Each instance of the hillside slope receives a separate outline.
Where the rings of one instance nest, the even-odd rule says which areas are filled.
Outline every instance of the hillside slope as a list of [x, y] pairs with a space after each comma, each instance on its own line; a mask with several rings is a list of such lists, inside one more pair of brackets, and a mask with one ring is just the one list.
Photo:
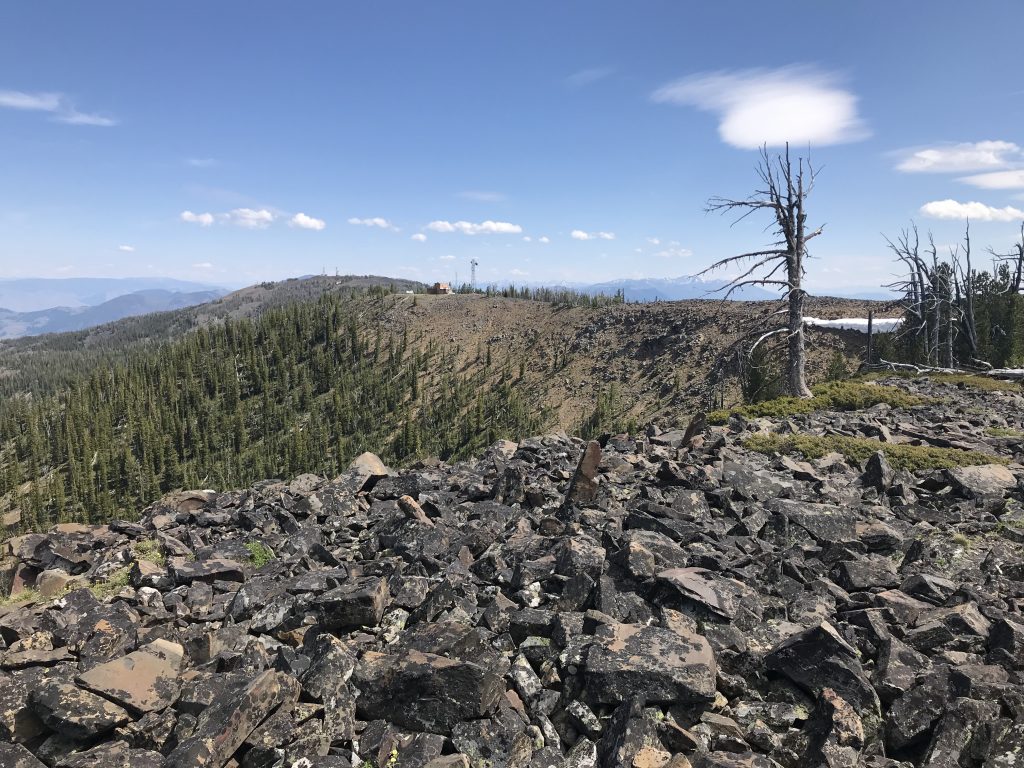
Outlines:
[[55, 307], [27, 312], [15, 312], [0, 308], [0, 339], [13, 339], [21, 337], [80, 330], [112, 322], [123, 318], [159, 312], [165, 312], [211, 302], [223, 295], [225, 291], [215, 290], [183, 293], [158, 289], [148, 289], [125, 294], [96, 305], [77, 307]]
[[[549, 427], [585, 435], [685, 417], [724, 396], [711, 374], [727, 345], [772, 307], [754, 303], [693, 302], [651, 305], [568, 306], [539, 301], [474, 295], [431, 296], [347, 291], [321, 293], [315, 301], [283, 302], [273, 309], [256, 302], [216, 303], [184, 311], [208, 313], [197, 329], [163, 343], [141, 340], [105, 363], [69, 375], [67, 358], [81, 362], [81, 348], [54, 351], [59, 335], [20, 358], [0, 358], [13, 371], [8, 385], [15, 394], [0, 404], [0, 511], [20, 509], [22, 524], [35, 529], [55, 520], [104, 521], [181, 485], [236, 485], [307, 470], [333, 474], [359, 452], [370, 449], [399, 464], [434, 455], [446, 460], [469, 455], [499, 437], [515, 438]], [[811, 330], [811, 376], [819, 378], [837, 349], [857, 355], [862, 334]], [[14, 383], [46, 377], [49, 367], [68, 377], [68, 387], [37, 388], [33, 398], [20, 397]], [[824, 300], [814, 305], [815, 315], [848, 315], [864, 308], [852, 302]], [[726, 387], [726, 400], [737, 394]]]

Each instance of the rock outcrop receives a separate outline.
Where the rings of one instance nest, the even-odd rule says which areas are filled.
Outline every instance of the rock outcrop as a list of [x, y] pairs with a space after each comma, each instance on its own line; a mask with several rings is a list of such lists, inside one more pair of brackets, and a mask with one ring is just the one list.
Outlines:
[[[901, 411], [879, 407], [860, 413], [817, 413], [787, 420], [612, 437], [588, 443], [559, 434], [496, 445], [477, 461], [450, 466], [434, 461], [397, 473], [366, 453], [335, 480], [306, 475], [289, 482], [268, 481], [239, 492], [174, 494], [145, 510], [137, 522], [65, 526], [8, 540], [0, 553], [15, 595], [0, 608], [0, 765], [279, 768], [595, 767], [750, 768], [948, 766], [995, 768], [1024, 762], [1024, 475], [1021, 440], [987, 433], [992, 417], [1024, 408], [1020, 394], [984, 411], [990, 393], [959, 392], [953, 401]], [[895, 469], [881, 452], [856, 462], [835, 454], [808, 461], [747, 451], [742, 439], [758, 429], [886, 438], [883, 442], [910, 443], [930, 434], [948, 446], [987, 451], [1010, 463], [917, 472]]]

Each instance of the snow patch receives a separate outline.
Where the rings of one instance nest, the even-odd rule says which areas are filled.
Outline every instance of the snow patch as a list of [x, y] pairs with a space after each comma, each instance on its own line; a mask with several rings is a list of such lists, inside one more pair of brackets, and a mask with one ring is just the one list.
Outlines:
[[[818, 327], [858, 331], [867, 334], [868, 326], [868, 318], [853, 318], [823, 319], [805, 316], [804, 324]], [[902, 318], [873, 318], [873, 330], [877, 332], [892, 332], [902, 323]]]

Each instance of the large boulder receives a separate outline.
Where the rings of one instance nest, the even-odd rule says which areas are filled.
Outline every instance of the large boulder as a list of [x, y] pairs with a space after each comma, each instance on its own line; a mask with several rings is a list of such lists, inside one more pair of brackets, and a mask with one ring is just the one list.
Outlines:
[[361, 692], [357, 702], [357, 713], [365, 720], [381, 719], [412, 730], [446, 734], [458, 723], [466, 719], [486, 717], [494, 710], [506, 688], [501, 676], [477, 664], [413, 650], [399, 656], [367, 651], [356, 666], [353, 681]]
[[162, 710], [174, 702], [179, 692], [178, 680], [184, 654], [183, 646], [159, 638], [134, 652], [94, 667], [76, 678], [76, 682], [83, 687], [101, 695], [135, 712], [141, 713]]
[[620, 704], [640, 695], [650, 703], [694, 703], [712, 701], [716, 691], [716, 665], [713, 652], [706, 638], [683, 630], [675, 631], [659, 627], [622, 624], [607, 624], [599, 627], [586, 652], [584, 663], [584, 693], [589, 702], [601, 704]]

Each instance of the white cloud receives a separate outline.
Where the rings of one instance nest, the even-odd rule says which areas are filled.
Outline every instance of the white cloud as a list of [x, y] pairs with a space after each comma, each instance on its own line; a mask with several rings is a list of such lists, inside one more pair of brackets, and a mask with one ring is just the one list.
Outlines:
[[480, 202], [498, 202], [506, 200], [506, 196], [502, 193], [490, 191], [469, 190], [461, 192], [459, 196], [463, 198]]
[[227, 216], [228, 220], [241, 227], [251, 229], [266, 229], [274, 220], [275, 216], [271, 211], [264, 209], [239, 208], [231, 211]]
[[687, 258], [693, 255], [692, 250], [679, 246], [678, 243], [673, 243], [671, 246], [655, 253], [654, 254], [655, 256], [668, 259], [677, 258]]
[[649, 237], [645, 239], [647, 240], [647, 242], [653, 245], [657, 246], [661, 244], [661, 242], [659, 238], [653, 237]]
[[101, 115], [79, 112], [64, 94], [53, 92], [30, 93], [10, 90], [0, 90], [0, 107], [28, 111], [37, 111], [50, 113], [54, 121], [72, 125], [113, 126], [117, 124], [117, 119]]
[[190, 166], [198, 168], [205, 168], [212, 167], [218, 164], [218, 161], [214, 158], [202, 158], [190, 157], [192, 158], [187, 158], [185, 162]]
[[964, 203], [949, 199], [929, 202], [920, 208], [923, 215], [940, 219], [985, 221], [998, 222], [1012, 222], [1024, 220], [1024, 211], [1010, 206], [998, 208], [978, 202], [968, 202]]
[[546, 236], [543, 236], [538, 239], [538, 242], [545, 244], [551, 243], [550, 242], [550, 238]]
[[427, 240], [427, 236], [422, 233], [417, 233], [412, 235], [410, 239], [419, 242], [424, 242]]
[[528, 236], [523, 236], [522, 240], [525, 242], [532, 242], [532, 237]]
[[444, 255], [439, 257], [439, 260], [446, 261], [452, 261], [456, 259], [457, 258], [453, 255], [449, 254], [448, 255]]
[[1004, 167], [1014, 160], [1024, 159], [1024, 153], [1019, 146], [1011, 142], [1001, 141], [982, 141], [953, 144], [924, 148], [914, 151], [903, 159], [897, 166], [897, 170], [909, 172], [960, 173], [975, 171], [993, 170]]
[[347, 220], [349, 224], [398, 231], [398, 228], [393, 225], [390, 221], [381, 217], [363, 218], [353, 217]]
[[518, 234], [522, 232], [522, 226], [513, 223], [487, 220], [479, 223], [464, 221], [449, 222], [442, 220], [437, 220], [429, 223], [426, 228], [441, 233], [461, 232], [466, 235], [489, 234]]
[[529, 272], [521, 270], [517, 268], [512, 268], [514, 269], [509, 270], [509, 274], [513, 276], [528, 276]]
[[601, 231], [592, 233], [577, 229], [572, 231], [570, 235], [573, 239], [584, 241], [600, 239], [605, 240], [615, 240], [615, 233]]
[[977, 187], [988, 189], [1024, 189], [1024, 169], [1015, 169], [974, 175], [961, 178], [960, 180]]
[[615, 70], [609, 67], [599, 67], [584, 69], [576, 72], [565, 78], [565, 83], [570, 86], [577, 88], [592, 84], [604, 79], [613, 74]]
[[732, 72], [724, 71], [696, 74], [665, 85], [651, 94], [654, 101], [684, 105], [715, 113], [719, 116], [719, 135], [725, 143], [744, 149], [755, 149], [763, 145], [780, 146], [787, 142], [820, 146], [858, 141], [868, 137], [869, 131], [857, 112], [857, 96], [839, 86], [837, 75], [805, 66], [790, 66], [777, 69], [751, 69]]
[[118, 250], [125, 252], [131, 253], [135, 251], [135, 247], [130, 245], [119, 245]]
[[205, 270], [210, 270], [214, 268], [214, 265], [210, 262], [200, 262], [192, 264], [193, 268]]
[[243, 228], [254, 229], [266, 229], [275, 219], [277, 215], [266, 209], [237, 208], [227, 213], [214, 214], [209, 212], [197, 213], [187, 210], [178, 215], [183, 222], [194, 223], [204, 227], [210, 227], [217, 221], [224, 223], [232, 223]]
[[319, 231], [326, 227], [326, 223], [324, 220], [312, 217], [301, 212], [294, 215], [289, 222], [289, 226]]
[[213, 213], [203, 213], [197, 214], [187, 210], [180, 213], [180, 219], [185, 222], [198, 224], [204, 227], [208, 227], [213, 224], [215, 219]]

